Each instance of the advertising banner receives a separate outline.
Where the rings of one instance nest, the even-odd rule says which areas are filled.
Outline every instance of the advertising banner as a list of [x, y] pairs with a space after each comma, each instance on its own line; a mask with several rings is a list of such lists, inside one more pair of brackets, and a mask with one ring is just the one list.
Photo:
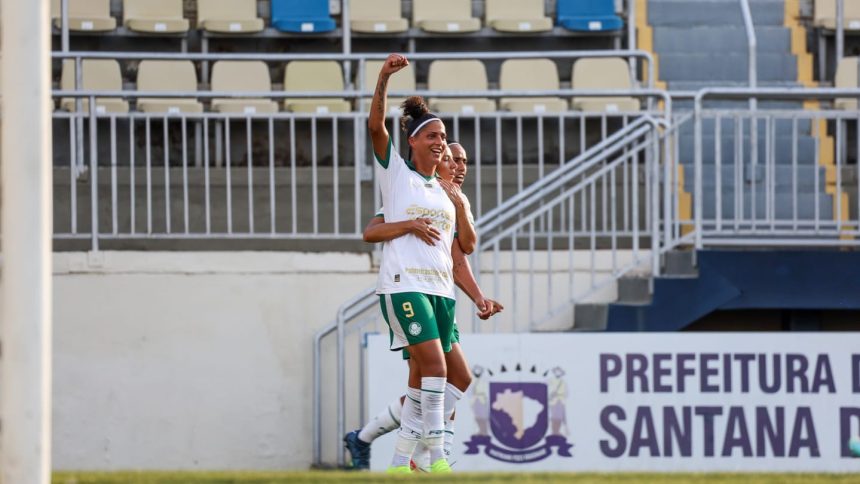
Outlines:
[[[462, 346], [472, 372], [473, 383], [456, 408], [453, 461], [455, 471], [773, 471], [860, 472], [860, 458], [852, 457], [848, 441], [860, 435], [860, 336], [852, 333], [673, 333], [581, 334], [553, 334], [462, 335]], [[388, 335], [372, 335], [368, 340], [368, 405], [373, 415], [406, 390], [407, 366], [398, 352], [388, 351]], [[371, 468], [384, 471], [392, 457], [396, 431], [373, 442]]]

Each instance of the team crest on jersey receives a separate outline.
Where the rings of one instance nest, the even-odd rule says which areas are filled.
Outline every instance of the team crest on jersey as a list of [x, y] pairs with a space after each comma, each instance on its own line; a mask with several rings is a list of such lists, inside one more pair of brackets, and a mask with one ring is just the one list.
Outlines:
[[408, 328], [409, 331], [411, 335], [416, 336], [420, 335], [422, 331], [422, 327], [420, 323], [416, 322], [411, 322]]
[[467, 455], [483, 454], [498, 461], [514, 464], [524, 464], [543, 460], [555, 454], [560, 457], [572, 457], [570, 451], [573, 445], [568, 442], [569, 428], [566, 416], [567, 387], [564, 377], [564, 369], [557, 367], [541, 372], [535, 365], [524, 371], [518, 362], [511, 372], [503, 364], [497, 372], [478, 365], [473, 366], [474, 379], [470, 391], [470, 401], [477, 427], [477, 433], [465, 442]]

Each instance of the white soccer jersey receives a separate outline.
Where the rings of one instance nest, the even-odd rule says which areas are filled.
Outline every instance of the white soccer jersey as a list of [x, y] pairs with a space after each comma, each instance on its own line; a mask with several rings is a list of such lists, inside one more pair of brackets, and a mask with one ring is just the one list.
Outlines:
[[435, 177], [428, 179], [413, 170], [389, 143], [387, 168], [378, 162], [376, 168], [381, 190], [385, 222], [398, 222], [420, 218], [433, 219], [433, 226], [439, 231], [441, 238], [432, 247], [411, 233], [384, 243], [382, 263], [377, 284], [377, 294], [390, 294], [408, 292], [417, 292], [455, 299], [455, 293], [452, 271], [453, 264], [450, 251], [455, 229], [455, 208]]

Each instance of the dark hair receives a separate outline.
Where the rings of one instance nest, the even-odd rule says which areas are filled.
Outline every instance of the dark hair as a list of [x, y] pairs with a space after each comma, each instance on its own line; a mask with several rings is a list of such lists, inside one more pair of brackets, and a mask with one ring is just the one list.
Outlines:
[[417, 126], [429, 119], [439, 118], [436, 115], [431, 113], [424, 99], [420, 96], [413, 96], [406, 99], [401, 105], [403, 114], [400, 120], [401, 130], [409, 137]]

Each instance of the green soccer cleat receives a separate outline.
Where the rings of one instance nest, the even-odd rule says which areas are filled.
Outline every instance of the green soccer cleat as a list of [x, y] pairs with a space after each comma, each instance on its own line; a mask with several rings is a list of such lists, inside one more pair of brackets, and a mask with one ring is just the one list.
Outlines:
[[451, 473], [452, 469], [446, 459], [440, 458], [431, 464], [430, 469], [430, 473]]
[[413, 472], [409, 465], [403, 466], [390, 466], [386, 471], [387, 474], [393, 474], [397, 475], [404, 474], [412, 474]]

